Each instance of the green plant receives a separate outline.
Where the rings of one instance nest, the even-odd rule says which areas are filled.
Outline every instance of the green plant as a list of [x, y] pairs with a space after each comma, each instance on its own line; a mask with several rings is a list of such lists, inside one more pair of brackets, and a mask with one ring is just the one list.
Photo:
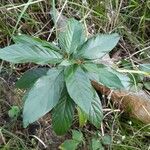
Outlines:
[[112, 140], [110, 136], [108, 135], [105, 135], [103, 136], [94, 137], [94, 135], [91, 140], [90, 146], [90, 150], [104, 150], [104, 146], [107, 146], [112, 144]]
[[12, 106], [10, 110], [8, 112], [9, 117], [15, 119], [17, 119], [20, 113], [20, 110], [18, 106]]
[[79, 144], [83, 143], [84, 142], [84, 138], [82, 132], [81, 131], [73, 130], [72, 131], [72, 139], [66, 140], [59, 146], [59, 149], [64, 150], [76, 150], [78, 148]]
[[16, 84], [17, 88], [28, 89], [24, 97], [23, 120], [24, 127], [27, 127], [29, 124], [34, 122], [47, 113], [51, 110], [52, 116], [52, 125], [55, 132], [60, 135], [65, 133], [70, 127], [72, 123], [74, 115], [75, 108], [81, 109], [80, 114], [84, 113], [84, 121], [86, 117], [95, 127], [99, 127], [101, 122], [103, 118], [103, 113], [101, 103], [98, 95], [91, 84], [91, 79], [110, 88], [117, 89], [124, 88], [125, 84], [126, 77], [121, 74], [114, 69], [103, 64], [97, 64], [96, 61], [97, 59], [101, 59], [104, 55], [110, 52], [116, 45], [120, 39], [119, 35], [115, 33], [111, 34], [99, 34], [92, 37], [87, 40], [84, 33], [84, 29], [81, 23], [74, 19], [68, 19], [67, 23], [64, 29], [58, 34], [59, 45], [55, 45], [52, 43], [35, 38], [25, 35], [20, 35], [13, 37], [15, 44], [0, 49], [0, 59], [8, 61], [12, 63], [26, 63], [31, 62], [40, 65], [45, 65], [50, 64], [54, 66], [51, 68], [43, 67], [31, 69], [24, 74]]
[[[82, 131], [74, 130], [72, 130], [72, 138], [70, 139], [65, 140], [59, 147], [59, 149], [64, 150], [73, 150], [80, 149], [82, 146], [82, 149], [96, 150], [104, 150], [104, 146], [108, 146], [112, 144], [112, 140], [111, 136], [107, 135], [105, 135], [103, 136], [98, 133], [100, 132], [95, 131], [94, 134], [90, 134], [86, 132], [84, 132], [84, 135]], [[87, 140], [88, 139], [90, 140]]]

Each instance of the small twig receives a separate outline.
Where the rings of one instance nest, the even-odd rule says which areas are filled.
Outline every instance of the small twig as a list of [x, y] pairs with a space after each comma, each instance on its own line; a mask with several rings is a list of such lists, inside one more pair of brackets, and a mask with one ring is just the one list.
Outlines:
[[47, 146], [41, 139], [34, 135], [30, 135], [39, 141], [44, 147], [46, 150]]
[[146, 107], [142, 105], [143, 108], [150, 117], [150, 114], [146, 108], [144, 108]]
[[110, 114], [114, 112], [120, 112], [122, 110], [118, 109], [116, 110], [112, 110], [105, 115], [104, 118]]
[[141, 128], [136, 132], [134, 134], [132, 137], [133, 139], [135, 136], [136, 135], [142, 130], [145, 128], [150, 126], [150, 124], [148, 124], [146, 125]]
[[101, 123], [101, 128], [102, 136], [106, 135], [104, 133], [103, 123]]
[[150, 73], [138, 70], [133, 70], [119, 69], [115, 69], [119, 72], [124, 73], [132, 73], [139, 74], [143, 74], [147, 76], [150, 76]]
[[[113, 110], [111, 109], [107, 108], [102, 110], [106, 112], [107, 111], [111, 111]], [[114, 112], [120, 112], [120, 109], [116, 109], [114, 110], [113, 111]]]
[[1, 130], [3, 129], [0, 129], [0, 136], [2, 140], [2, 141], [6, 146], [6, 142]]
[[137, 51], [129, 56], [129, 58], [130, 58], [137, 54], [146, 50], [150, 49], [150, 46], [149, 46], [147, 47], [146, 47], [138, 51]]
[[26, 11], [28, 7], [33, 0], [28, 0], [28, 1], [24, 6], [24, 7], [19, 16], [15, 26], [11, 35], [11, 37], [10, 42], [11, 40], [13, 35], [17, 29], [18, 26], [22, 17]]
[[[22, 4], [20, 5], [19, 5], [7, 8], [8, 11], [14, 9], [26, 6], [26, 4]], [[44, 1], [45, 0], [39, 0], [35, 1], [28, 3], [30, 5]]]

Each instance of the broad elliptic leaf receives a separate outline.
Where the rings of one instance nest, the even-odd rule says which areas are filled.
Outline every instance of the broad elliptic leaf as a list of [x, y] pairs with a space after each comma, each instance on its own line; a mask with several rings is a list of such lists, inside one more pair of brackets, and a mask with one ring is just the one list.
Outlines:
[[78, 50], [77, 54], [76, 54], [78, 58], [92, 59], [96, 59], [101, 58], [106, 54], [110, 52], [116, 45], [118, 42], [120, 38], [118, 34], [116, 33], [112, 33], [114, 34], [101, 34], [93, 37], [87, 40]]
[[20, 35], [14, 36], [13, 39], [16, 44], [27, 44], [29, 46], [39, 46], [37, 47], [42, 48], [46, 47], [51, 49], [52, 50], [60, 52], [62, 50], [58, 49], [60, 48], [58, 47], [52, 43], [39, 39], [41, 38], [33, 37], [32, 37], [28, 35], [22, 34]]
[[83, 140], [84, 142], [84, 138], [83, 135], [81, 131], [73, 130], [72, 131], [72, 139], [79, 142], [80, 144]]
[[1, 59], [14, 63], [23, 63], [32, 62], [38, 64], [46, 64], [48, 63], [55, 64], [61, 61], [62, 57], [59, 53], [55, 51], [50, 49], [50, 48], [34, 46], [30, 46], [26, 44], [14, 44], [7, 47], [0, 49], [0, 59]]
[[[119, 78], [124, 89], [126, 89], [126, 90], [130, 88], [131, 81], [130, 80], [130, 79], [127, 74], [118, 72], [118, 71], [113, 68], [109, 67], [107, 67], [107, 70], [115, 75]], [[116, 86], [116, 88], [117, 88], [117, 87]], [[119, 88], [119, 87], [118, 86], [118, 88]]]
[[[114, 70], [109, 67], [106, 66], [101, 64], [100, 65], [96, 64], [85, 64], [84, 66], [88, 72], [89, 71], [91, 73], [90, 76], [91, 76], [91, 80], [93, 80], [93, 79], [99, 83], [100, 83], [110, 88], [115, 89], [120, 89], [124, 88], [124, 84], [122, 83], [123, 81], [123, 76], [118, 73]], [[122, 81], [120, 80], [121, 78], [122, 80]]]
[[102, 141], [103, 145], [108, 145], [112, 144], [112, 139], [110, 135], [105, 135], [102, 137]]
[[102, 107], [99, 96], [97, 94], [95, 90], [95, 96], [92, 102], [90, 112], [88, 118], [88, 119], [95, 127], [99, 128], [101, 123], [103, 119], [103, 114]]
[[94, 91], [95, 91], [91, 84], [91, 83], [85, 72], [79, 67], [73, 66], [69, 66], [71, 67], [66, 68], [65, 73], [65, 79], [68, 92], [70, 96], [79, 107], [87, 114], [89, 114], [91, 106], [92, 100], [93, 102], [94, 95]]
[[47, 75], [46, 75], [38, 79], [25, 97], [25, 102], [23, 112], [23, 119], [24, 127], [27, 127], [28, 125], [28, 124], [32, 123], [37, 120], [48, 112], [54, 107], [55, 107], [59, 100], [61, 96], [62, 91], [64, 87], [64, 79], [63, 70], [59, 68], [57, 69], [55, 68], [48, 70]]
[[[90, 79], [91, 80], [93, 80], [99, 82], [99, 69], [97, 65], [98, 64], [90, 63], [86, 63], [82, 65], [82, 67], [86, 72], [86, 73]], [[99, 67], [103, 67], [102, 68], [106, 66], [102, 65]]]
[[64, 143], [62, 143], [59, 147], [60, 150], [77, 150], [78, 146], [80, 143], [78, 141], [72, 140], [65, 140]]
[[92, 138], [91, 143], [91, 149], [89, 150], [104, 150], [104, 149], [101, 142], [99, 138]]
[[139, 65], [139, 69], [142, 71], [148, 72], [150, 75], [150, 64], [146, 63], [148, 64], [141, 64]]
[[123, 89], [124, 87], [124, 86], [121, 81], [120, 78], [113, 72], [108, 70], [110, 69], [106, 68], [100, 68], [99, 71], [99, 82], [108, 87], [114, 89]]
[[52, 112], [52, 126], [54, 130], [57, 133], [55, 134], [61, 135], [65, 134], [72, 124], [73, 119], [74, 115], [75, 104], [72, 100], [67, 93], [67, 91], [63, 91], [62, 95], [58, 103]]
[[37, 80], [38, 79], [43, 76], [46, 75], [46, 74], [48, 70], [48, 68], [36, 68], [29, 70], [25, 72], [21, 78], [16, 82], [16, 87], [22, 89], [26, 89], [31, 87]]
[[83, 44], [83, 43], [85, 40], [84, 30], [82, 24], [78, 21], [74, 19], [68, 19], [67, 23], [63, 30], [61, 30], [63, 31], [59, 33], [59, 43], [61, 47], [61, 49], [67, 52], [67, 53], [71, 53], [75, 52], [75, 51], [79, 45]]

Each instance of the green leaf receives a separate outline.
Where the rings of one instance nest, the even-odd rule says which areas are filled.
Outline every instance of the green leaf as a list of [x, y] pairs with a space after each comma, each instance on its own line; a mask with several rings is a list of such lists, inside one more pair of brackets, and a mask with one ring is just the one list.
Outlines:
[[76, 150], [77, 149], [79, 144], [84, 141], [84, 138], [82, 132], [76, 130], [72, 130], [72, 139], [70, 140], [65, 140], [64, 143], [63, 143], [58, 147], [62, 150]]
[[28, 124], [32, 123], [37, 120], [48, 112], [54, 107], [55, 107], [59, 100], [61, 96], [62, 91], [64, 87], [64, 79], [63, 70], [59, 68], [57, 69], [55, 68], [48, 70], [47, 75], [46, 75], [38, 79], [25, 97], [25, 102], [23, 112], [23, 119], [24, 127], [27, 127], [28, 125]]
[[76, 150], [78, 148], [79, 142], [74, 140], [65, 140], [65, 142], [60, 145], [59, 148], [59, 149], [64, 150]]
[[69, 60], [65, 59], [58, 65], [61, 66], [65, 66], [66, 67], [71, 65], [75, 62], [73, 62]]
[[61, 61], [62, 57], [59, 53], [48, 48], [44, 47], [33, 46], [29, 46], [26, 44], [16, 44], [0, 49], [0, 59], [1, 59], [14, 63], [23, 63], [32, 62], [38, 64], [46, 64], [48, 63], [55, 64]]
[[95, 127], [99, 128], [103, 118], [103, 114], [102, 107], [99, 96], [97, 94], [95, 90], [95, 96], [92, 102], [90, 112], [88, 118], [88, 119]]
[[68, 19], [67, 23], [63, 30], [63, 32], [60, 32], [59, 37], [59, 42], [62, 49], [63, 50], [67, 52], [67, 53], [71, 53], [75, 52], [75, 51], [79, 45], [83, 44], [84, 40], [85, 42], [85, 37], [83, 28], [82, 24], [78, 21], [74, 19]]
[[97, 59], [102, 57], [106, 54], [110, 52], [116, 45], [118, 42], [120, 38], [118, 34], [116, 33], [112, 33], [114, 34], [101, 34], [93, 37], [87, 40], [78, 50], [77, 54], [76, 54], [78, 58], [93, 59]]
[[22, 89], [26, 89], [31, 87], [37, 80], [39, 78], [45, 75], [46, 75], [46, 74], [48, 70], [48, 68], [36, 68], [29, 70], [25, 72], [21, 78], [16, 82], [16, 87]]
[[[116, 71], [109, 67], [104, 66], [106, 65], [99, 64], [101, 65], [95, 64], [85, 64], [84, 67], [87, 68], [85, 69], [91, 73], [90, 76], [91, 74], [91, 79], [93, 79], [101, 84], [102, 84], [110, 88], [116, 89], [120, 89], [124, 88], [124, 85], [121, 83], [123, 82], [126, 81], [127, 82], [126, 78], [123, 79], [123, 76]], [[122, 82], [121, 82], [120, 78], [121, 80], [122, 78]]]
[[141, 71], [144, 71], [150, 73], [150, 64], [140, 64], [139, 67]]
[[102, 138], [102, 143], [105, 145], [110, 145], [112, 143], [112, 139], [111, 136], [107, 135], [104, 135]]
[[90, 79], [91, 80], [93, 80], [99, 82], [99, 72], [99, 67], [100, 67], [105, 68], [104, 67], [106, 66], [102, 65], [101, 66], [99, 64], [99, 66], [98, 68], [98, 65], [93, 63], [86, 63], [82, 65], [82, 67], [86, 72], [86, 73]]
[[79, 120], [79, 127], [81, 127], [81, 128], [87, 123], [87, 119], [88, 119], [87, 115], [83, 110], [82, 112], [82, 108], [81, 110], [78, 106], [77, 109]]
[[145, 88], [148, 90], [150, 90], [150, 81], [148, 82], [149, 81], [143, 83]]
[[89, 150], [104, 150], [104, 149], [101, 143], [100, 139], [92, 138], [91, 143], [91, 149]]
[[118, 71], [110, 67], [107, 67], [107, 70], [115, 75], [119, 78], [124, 89], [126, 89], [126, 90], [130, 88], [130, 83], [131, 85], [130, 81], [131, 83], [130, 79], [127, 74], [118, 72]]
[[52, 50], [60, 52], [62, 50], [58, 49], [60, 48], [54, 45], [54, 44], [40, 39], [40, 38], [30, 36], [28, 35], [23, 34], [15, 36], [14, 35], [13, 39], [15, 43], [20, 44], [27, 44], [29, 46], [37, 46], [42, 49], [45, 47], [46, 47]]
[[89, 114], [91, 106], [92, 100], [93, 102], [94, 94], [94, 90], [89, 79], [84, 71], [79, 67], [73, 66], [69, 66], [71, 67], [66, 68], [65, 73], [65, 79], [68, 92], [70, 96], [79, 107], [87, 114]]
[[8, 112], [9, 117], [12, 118], [17, 118], [19, 116], [20, 112], [20, 110], [18, 106], [12, 106], [10, 110]]
[[69, 96], [66, 91], [63, 91], [63, 93], [60, 99], [58, 104], [56, 106], [52, 112], [52, 126], [57, 135], [62, 135], [67, 132], [67, 131], [70, 127], [72, 123], [74, 115], [74, 111], [75, 105], [71, 98]]
[[83, 135], [81, 131], [73, 130], [72, 131], [72, 139], [79, 142], [80, 144], [84, 139]]

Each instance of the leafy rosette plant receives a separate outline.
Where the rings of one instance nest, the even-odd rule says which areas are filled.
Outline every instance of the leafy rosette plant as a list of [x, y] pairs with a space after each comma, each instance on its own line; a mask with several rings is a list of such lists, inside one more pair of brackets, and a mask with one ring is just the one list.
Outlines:
[[[37, 64], [41, 66], [27, 71], [23, 75], [16, 84], [16, 88], [26, 89], [26, 93], [24, 97], [23, 117], [23, 121], [24, 127], [26, 127], [40, 118], [50, 111], [52, 115], [52, 125], [55, 132], [60, 135], [64, 134], [68, 130], [72, 124], [75, 112], [78, 112], [80, 124], [83, 122], [82, 118], [83, 114], [86, 119], [96, 127], [98, 128], [103, 118], [103, 113], [100, 99], [97, 93], [90, 82], [93, 80], [110, 88], [117, 89], [124, 88], [124, 82], [121, 80], [123, 75], [119, 73], [112, 68], [107, 66], [103, 64], [96, 64], [95, 60], [100, 59], [106, 54], [108, 53], [115, 47], [119, 40], [119, 35], [115, 33], [111, 34], [99, 34], [87, 39], [86, 38], [84, 29], [81, 23], [74, 19], [68, 19], [67, 23], [64, 29], [59, 33], [58, 37], [59, 45], [55, 45], [52, 43], [35, 38], [25, 35], [19, 35], [14, 37], [15, 44], [0, 49], [0, 59], [5, 60], [12, 63], [28, 63], [28, 62]], [[49, 63], [55, 67], [50, 68], [46, 67], [42, 67], [42, 65], [48, 65]]]

